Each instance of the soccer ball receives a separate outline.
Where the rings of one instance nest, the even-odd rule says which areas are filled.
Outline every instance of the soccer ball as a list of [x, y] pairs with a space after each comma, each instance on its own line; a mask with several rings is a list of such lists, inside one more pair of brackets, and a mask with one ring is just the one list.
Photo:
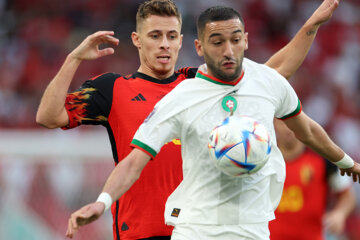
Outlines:
[[211, 157], [218, 169], [230, 176], [237, 176], [251, 174], [257, 172], [268, 161], [271, 150], [271, 146], [269, 134], [264, 126], [252, 118], [247, 116], [229, 116], [222, 123], [214, 128], [209, 136], [208, 147]]

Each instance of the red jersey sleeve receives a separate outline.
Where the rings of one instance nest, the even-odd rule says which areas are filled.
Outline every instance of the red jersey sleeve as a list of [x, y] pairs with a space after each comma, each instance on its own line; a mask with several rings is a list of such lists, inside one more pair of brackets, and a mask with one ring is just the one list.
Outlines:
[[69, 124], [61, 129], [65, 129], [64, 130], [73, 128], [78, 126], [82, 124], [99, 125], [106, 125], [112, 104], [113, 96], [114, 81], [121, 75], [110, 73], [106, 73], [86, 81], [80, 88], [73, 92], [67, 95], [65, 103], [65, 107], [69, 117]]

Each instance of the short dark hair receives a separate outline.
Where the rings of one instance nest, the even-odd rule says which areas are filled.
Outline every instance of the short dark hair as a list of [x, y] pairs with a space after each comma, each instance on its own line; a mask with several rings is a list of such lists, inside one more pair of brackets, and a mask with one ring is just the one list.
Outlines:
[[136, 31], [138, 31], [140, 25], [145, 19], [151, 15], [162, 16], [168, 16], [170, 17], [175, 16], [178, 20], [181, 27], [182, 21], [181, 15], [177, 8], [175, 3], [171, 0], [148, 0], [144, 2], [139, 6], [136, 16]]
[[239, 19], [244, 26], [244, 22], [239, 12], [234, 9], [230, 7], [222, 6], [214, 6], [207, 9], [201, 13], [197, 20], [197, 31], [199, 39], [202, 35], [204, 30], [207, 23], [217, 21], [221, 21], [233, 19]]

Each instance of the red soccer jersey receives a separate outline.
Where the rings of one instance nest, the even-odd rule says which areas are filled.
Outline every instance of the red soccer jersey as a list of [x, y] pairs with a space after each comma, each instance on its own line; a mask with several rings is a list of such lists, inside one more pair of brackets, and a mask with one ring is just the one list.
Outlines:
[[[132, 150], [130, 143], [137, 129], [159, 100], [186, 78], [195, 76], [197, 68], [183, 68], [168, 79], [159, 80], [138, 72], [134, 74], [126, 76], [110, 73], [104, 74], [85, 82], [80, 89], [68, 95], [65, 105], [69, 116], [70, 122], [68, 128], [72, 128], [82, 124], [101, 124], [107, 128], [109, 135], [114, 158], [116, 164]], [[165, 203], [168, 197], [182, 180], [182, 164], [179, 140], [174, 140], [164, 146], [159, 153], [142, 171], [141, 176], [127, 192], [117, 201], [113, 204], [111, 209], [113, 216], [113, 231], [114, 239], [136, 239], [157, 236], [170, 236], [173, 228], [165, 225], [164, 216]]]
[[322, 223], [322, 218], [326, 208], [326, 199], [328, 186], [327, 181], [327, 165], [325, 160], [317, 154], [307, 149], [303, 154], [293, 161], [286, 163], [286, 178], [282, 198], [278, 207], [275, 212], [276, 219], [270, 222], [269, 226], [270, 230], [270, 239], [275, 240], [306, 240], [310, 239], [315, 240], [323, 240]]

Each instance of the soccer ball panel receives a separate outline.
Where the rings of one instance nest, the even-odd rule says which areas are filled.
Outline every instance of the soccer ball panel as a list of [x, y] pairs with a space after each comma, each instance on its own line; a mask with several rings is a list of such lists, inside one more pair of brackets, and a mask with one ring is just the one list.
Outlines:
[[218, 169], [228, 175], [237, 176], [254, 173], [264, 166], [268, 159], [271, 151], [269, 134], [264, 126], [252, 118], [245, 116], [230, 116], [224, 120], [222, 124], [214, 128], [210, 135], [208, 147], [209, 147], [209, 152], [213, 161]]

